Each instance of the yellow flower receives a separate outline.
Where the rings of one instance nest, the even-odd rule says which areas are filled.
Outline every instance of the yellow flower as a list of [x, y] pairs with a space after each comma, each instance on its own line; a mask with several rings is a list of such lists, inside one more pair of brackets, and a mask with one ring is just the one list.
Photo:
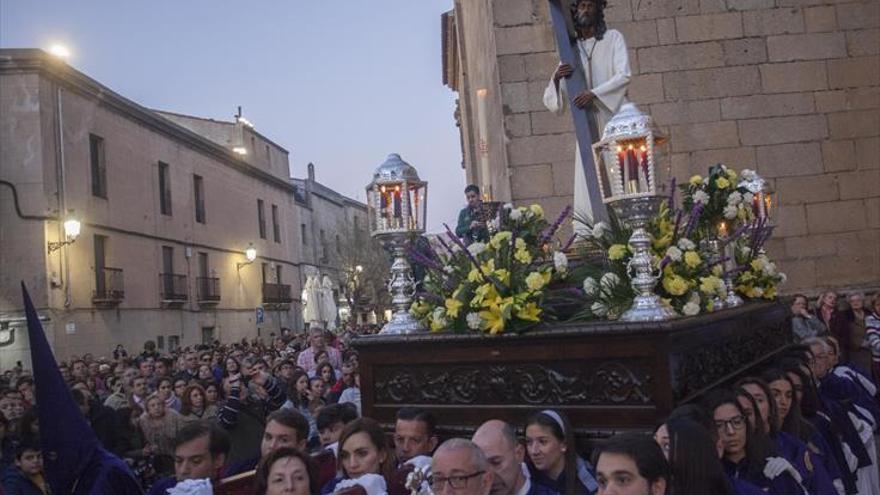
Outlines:
[[489, 259], [488, 261], [482, 264], [481, 265], [481, 269], [483, 273], [489, 274], [495, 271], [495, 264], [494, 259]]
[[627, 251], [627, 246], [622, 244], [613, 244], [608, 250], [608, 256], [610, 260], [617, 260], [622, 259], [626, 255]]
[[529, 208], [534, 215], [539, 218], [544, 216], [544, 212], [542, 208], [539, 204], [531, 204]]
[[777, 292], [775, 287], [771, 286], [764, 291], [763, 296], [765, 299], [772, 300], [776, 298]]
[[447, 321], [443, 318], [435, 319], [437, 318], [430, 318], [430, 327], [431, 331], [439, 331], [444, 329], [447, 325]]
[[510, 272], [506, 269], [499, 269], [494, 272], [494, 276], [504, 285], [509, 285], [510, 277]]
[[753, 270], [757, 272], [761, 272], [763, 269], [763, 262], [759, 259], [755, 258], [757, 259], [752, 260], [750, 264]]
[[469, 273], [467, 278], [469, 282], [477, 283], [482, 282], [483, 278], [481, 273], [479, 269], [475, 268], [473, 268]]
[[662, 237], [656, 238], [652, 241], [652, 245], [655, 249], [660, 250], [664, 250], [671, 244], [672, 238], [672, 232], [662, 235]]
[[508, 240], [512, 237], [512, 233], [509, 231], [500, 231], [494, 235], [490, 241], [490, 245], [497, 250], [500, 248], [502, 243]]
[[524, 239], [520, 237], [518, 237], [515, 241], [515, 248], [518, 250], [526, 250], [527, 247]]
[[665, 290], [669, 293], [673, 295], [678, 296], [684, 294], [688, 289], [688, 285], [685, 279], [677, 275], [671, 275], [673, 276], [664, 277], [662, 284]]
[[700, 291], [707, 295], [715, 293], [719, 290], [719, 287], [722, 287], [722, 282], [720, 278], [713, 276], [707, 277], [700, 277]]
[[[532, 262], [532, 257], [530, 253], [525, 249], [517, 249], [514, 254], [514, 258], [521, 263], [526, 265]], [[516, 241], [520, 241], [519, 237]]]
[[702, 182], [702, 177], [699, 175], [693, 175], [689, 180], [689, 184], [693, 186], [697, 186], [701, 184]]
[[487, 330], [494, 335], [503, 332], [505, 327], [505, 320], [501, 312], [500, 308], [495, 307], [480, 312], [479, 314], [484, 323], [486, 331]]
[[529, 274], [526, 278], [526, 284], [528, 288], [532, 291], [537, 291], [541, 289], [549, 282], [550, 278], [550, 273], [543, 273], [535, 271]]
[[456, 299], [449, 298], [445, 300], [445, 304], [447, 315], [452, 318], [457, 318], [460, 309], [463, 305], [462, 302]]
[[723, 274], [723, 270], [721, 266], [722, 265], [715, 265], [712, 269], [712, 274], [717, 277], [721, 277]]
[[487, 300], [491, 301], [498, 297], [497, 292], [494, 287], [491, 283], [487, 283], [478, 287], [475, 291], [475, 295], [471, 301], [471, 305], [476, 307], [480, 306], [483, 302]]
[[428, 313], [429, 307], [426, 303], [417, 301], [412, 304], [410, 309], [410, 313], [417, 317], [421, 317]]
[[519, 310], [516, 314], [518, 318], [529, 321], [538, 322], [540, 319], [540, 315], [542, 311], [534, 302], [529, 302], [525, 307]]
[[716, 180], [716, 187], [719, 189], [724, 189], [730, 186], [730, 182], [727, 178], [723, 177], [721, 177]]
[[687, 251], [684, 255], [684, 260], [687, 266], [691, 268], [695, 268], [701, 263], [701, 259], [699, 255], [696, 251]]
[[729, 180], [733, 181], [737, 178], [737, 174], [735, 170], [728, 168], [726, 172], [726, 174]]

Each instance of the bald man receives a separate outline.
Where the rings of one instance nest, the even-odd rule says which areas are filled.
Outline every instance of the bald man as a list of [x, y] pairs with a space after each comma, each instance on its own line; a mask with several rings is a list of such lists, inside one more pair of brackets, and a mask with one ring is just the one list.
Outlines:
[[542, 485], [531, 483], [523, 464], [526, 449], [518, 442], [515, 431], [508, 423], [498, 420], [489, 420], [481, 425], [473, 435], [472, 440], [484, 453], [494, 474], [490, 495], [559, 495]]

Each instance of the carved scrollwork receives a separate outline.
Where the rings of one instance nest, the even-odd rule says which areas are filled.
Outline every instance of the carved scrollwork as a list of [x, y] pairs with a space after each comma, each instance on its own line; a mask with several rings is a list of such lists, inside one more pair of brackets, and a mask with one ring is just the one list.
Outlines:
[[489, 405], [522, 404], [535, 405], [645, 405], [651, 403], [650, 386], [651, 378], [645, 367], [634, 363], [609, 361], [580, 363], [570, 361], [550, 364], [519, 363], [513, 364], [440, 366], [436, 365], [414, 366], [376, 366], [375, 371], [375, 398], [378, 403]]

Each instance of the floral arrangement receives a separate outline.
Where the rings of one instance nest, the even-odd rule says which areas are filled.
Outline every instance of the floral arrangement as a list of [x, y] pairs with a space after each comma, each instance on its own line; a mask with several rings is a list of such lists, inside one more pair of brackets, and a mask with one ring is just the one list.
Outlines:
[[411, 259], [426, 268], [427, 273], [411, 307], [411, 313], [433, 331], [451, 329], [458, 332], [470, 330], [497, 334], [508, 331], [521, 331], [553, 317], [549, 302], [552, 298], [550, 286], [563, 280], [568, 275], [568, 260], [563, 251], [571, 244], [573, 238], [559, 250], [552, 250], [554, 235], [571, 211], [569, 207], [552, 223], [548, 222], [540, 205], [516, 208], [507, 203], [490, 227], [491, 236], [488, 242], [476, 242], [467, 246], [446, 226], [446, 235], [437, 237], [440, 249], [429, 248], [410, 252]]
[[[733, 291], [748, 299], [775, 299], [778, 284], [785, 281], [785, 275], [779, 272], [763, 251], [763, 246], [772, 229], [768, 226], [764, 198], [753, 189], [763, 186], [763, 180], [753, 171], [743, 169], [741, 181], [735, 170], [720, 164], [711, 167], [706, 178], [696, 175], [679, 188], [682, 195], [682, 208], [675, 208], [676, 185], [648, 229], [653, 237], [652, 247], [654, 262], [660, 275], [660, 281], [655, 291], [680, 314], [689, 316], [710, 311], [727, 295], [728, 287], [725, 278], [733, 280]], [[584, 279], [582, 288], [589, 302], [582, 316], [615, 319], [630, 306], [634, 294], [620, 286], [628, 286], [627, 266], [632, 256], [627, 242], [631, 233], [612, 213], [609, 225], [601, 222], [589, 227], [584, 244], [587, 250], [601, 250], [607, 256], [608, 270], [599, 278], [588, 275]], [[718, 254], [712, 251], [709, 244], [717, 240]]]

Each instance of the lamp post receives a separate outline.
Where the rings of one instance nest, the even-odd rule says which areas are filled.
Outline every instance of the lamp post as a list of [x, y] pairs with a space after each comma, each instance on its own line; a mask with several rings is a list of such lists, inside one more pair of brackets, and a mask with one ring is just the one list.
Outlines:
[[248, 246], [245, 250], [245, 254], [246, 262], [237, 262], [237, 269], [239, 270], [243, 267], [248, 265], [254, 262], [257, 256], [257, 249], [250, 242]]
[[676, 317], [676, 312], [662, 301], [653, 291], [659, 276], [650, 250], [652, 238], [646, 227], [659, 210], [664, 198], [657, 194], [655, 169], [659, 150], [657, 146], [665, 143], [666, 139], [654, 131], [651, 117], [640, 112], [634, 104], [626, 102], [605, 127], [602, 140], [593, 145], [596, 168], [604, 203], [609, 205], [620, 219], [633, 230], [629, 242], [633, 255], [628, 264], [632, 287], [637, 293], [632, 305], [620, 318], [625, 321], [661, 321]]
[[405, 250], [412, 237], [425, 233], [427, 182], [421, 180], [415, 168], [406, 162], [397, 154], [390, 154], [385, 161], [375, 170], [372, 182], [366, 187], [369, 223], [371, 235], [376, 238], [392, 253], [394, 260], [391, 266], [391, 277], [387, 285], [392, 298], [393, 312], [389, 322], [382, 328], [381, 334], [406, 334], [427, 331], [409, 312], [415, 290], [415, 283]]

